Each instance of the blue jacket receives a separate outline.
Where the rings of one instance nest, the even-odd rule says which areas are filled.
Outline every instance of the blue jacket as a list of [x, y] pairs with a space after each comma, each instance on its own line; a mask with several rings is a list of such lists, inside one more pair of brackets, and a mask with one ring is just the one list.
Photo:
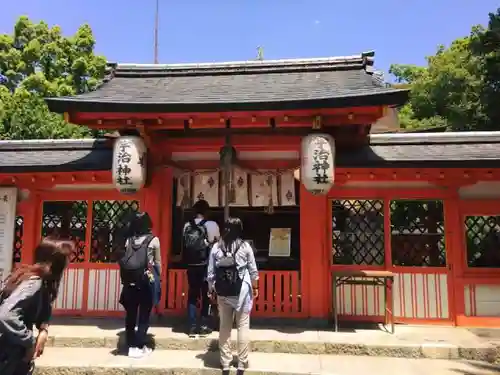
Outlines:
[[150, 285], [152, 292], [153, 302], [153, 306], [155, 306], [159, 304], [161, 299], [161, 285], [160, 274], [158, 265], [154, 264], [156, 265], [153, 266], [154, 280]]

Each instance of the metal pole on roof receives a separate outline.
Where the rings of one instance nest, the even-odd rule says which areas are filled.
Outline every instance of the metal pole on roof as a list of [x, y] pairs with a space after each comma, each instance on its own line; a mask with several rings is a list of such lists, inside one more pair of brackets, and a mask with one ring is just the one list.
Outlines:
[[263, 47], [259, 46], [257, 48], [257, 55], [258, 53], [257, 60], [259, 61], [263, 61], [264, 59], [264, 52]]
[[159, 0], [156, 0], [155, 22], [154, 37], [154, 63], [157, 64], [159, 63], [158, 58], [158, 42], [159, 36], [158, 38], [159, 20]]

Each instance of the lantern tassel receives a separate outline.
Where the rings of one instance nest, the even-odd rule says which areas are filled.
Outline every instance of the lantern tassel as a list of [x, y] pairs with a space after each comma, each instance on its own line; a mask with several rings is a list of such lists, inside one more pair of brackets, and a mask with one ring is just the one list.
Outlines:
[[233, 184], [231, 184], [229, 191], [229, 200], [228, 198], [229, 203], [235, 203], [236, 201], [236, 190]]
[[188, 209], [190, 207], [191, 203], [189, 198], [189, 194], [188, 190], [184, 190], [183, 197], [181, 203], [181, 207], [184, 209]]
[[181, 177], [181, 185], [183, 189], [183, 196], [181, 202], [181, 208], [186, 209], [190, 208], [191, 204], [189, 194], [189, 189], [188, 182], [186, 181], [189, 177], [185, 175]]
[[269, 188], [269, 197], [268, 206], [266, 212], [271, 215], [272, 214], [274, 213], [273, 196], [273, 176], [268, 176], [267, 180], [267, 184]]
[[267, 213], [271, 215], [274, 213], [274, 209], [273, 200], [271, 196], [269, 199], [269, 203], [267, 209]]

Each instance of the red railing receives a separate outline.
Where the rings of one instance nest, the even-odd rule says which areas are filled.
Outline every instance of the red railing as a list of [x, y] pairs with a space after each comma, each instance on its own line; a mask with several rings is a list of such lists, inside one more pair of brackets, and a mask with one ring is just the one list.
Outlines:
[[[254, 316], [265, 317], [300, 317], [304, 314], [302, 312], [299, 271], [261, 271], [259, 282], [259, 296], [254, 302], [254, 308], [253, 312]], [[171, 269], [168, 271], [167, 292], [167, 311], [174, 314], [180, 314], [185, 312], [187, 301], [187, 289], [188, 291], [186, 271], [182, 269]]]

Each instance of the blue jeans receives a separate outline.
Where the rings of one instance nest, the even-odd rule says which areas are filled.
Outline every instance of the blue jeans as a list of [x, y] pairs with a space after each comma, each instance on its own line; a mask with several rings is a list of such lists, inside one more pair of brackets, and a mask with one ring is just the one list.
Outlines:
[[206, 281], [206, 265], [198, 266], [188, 266], [187, 270], [188, 284], [188, 320], [190, 327], [194, 327], [198, 326], [197, 315], [197, 303], [201, 298], [201, 323], [205, 324], [208, 317], [209, 307], [210, 303], [208, 295], [208, 284]]

